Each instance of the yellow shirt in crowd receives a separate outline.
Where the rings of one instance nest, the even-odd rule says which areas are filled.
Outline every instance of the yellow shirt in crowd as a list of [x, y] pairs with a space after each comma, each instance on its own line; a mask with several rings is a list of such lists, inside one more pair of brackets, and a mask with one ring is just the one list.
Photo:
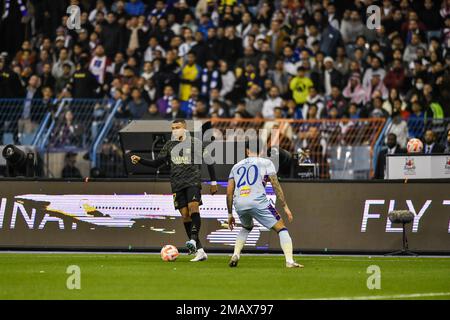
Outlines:
[[307, 100], [309, 94], [309, 90], [312, 86], [313, 88], [313, 83], [311, 79], [306, 77], [301, 77], [296, 76], [291, 80], [290, 84], [290, 88], [293, 92], [293, 97], [296, 103], [299, 104], [304, 104]]

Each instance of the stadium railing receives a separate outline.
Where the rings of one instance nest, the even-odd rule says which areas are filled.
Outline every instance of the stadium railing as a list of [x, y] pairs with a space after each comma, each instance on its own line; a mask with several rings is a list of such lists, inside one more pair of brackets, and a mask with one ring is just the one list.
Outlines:
[[131, 120], [127, 118], [116, 118], [117, 112], [122, 104], [120, 99], [114, 106], [109, 114], [105, 124], [96, 139], [90, 151], [90, 156], [92, 167], [98, 170], [97, 174], [103, 177], [124, 177], [125, 173], [122, 151], [120, 144], [119, 131], [125, 127]]
[[375, 169], [375, 167], [377, 163], [379, 153], [384, 146], [385, 144], [385, 140], [386, 132], [390, 126], [392, 121], [392, 119], [388, 119], [385, 124], [385, 125], [376, 142], [374, 148], [372, 160], [373, 166], [374, 171]]
[[35, 145], [44, 130], [51, 120], [52, 115], [56, 112], [58, 103], [56, 99], [45, 100], [41, 99], [0, 99], [0, 145], [14, 144], [17, 145]]
[[[257, 130], [266, 129], [260, 137], [271, 141], [270, 130], [274, 127], [279, 129], [279, 136], [275, 141], [282, 148], [292, 153], [296, 153], [301, 149], [309, 149], [311, 154], [311, 160], [319, 165], [319, 179], [368, 179], [373, 175], [374, 165], [373, 160], [374, 148], [387, 120], [380, 118], [372, 119], [304, 120], [278, 119], [274, 120], [256, 119], [211, 119], [212, 128], [218, 129], [225, 140], [236, 137], [252, 135], [246, 130], [251, 129]], [[227, 133], [230, 128], [234, 130]]]
[[[106, 177], [124, 177], [123, 159], [118, 132], [128, 124], [130, 120], [117, 117], [117, 112], [122, 102], [118, 101], [91, 99], [36, 100], [24, 99], [0, 99], [0, 144], [22, 144], [31, 145], [41, 152], [88, 152], [92, 168], [97, 168]], [[311, 159], [320, 165], [320, 179], [368, 179], [373, 171], [377, 152], [383, 146], [387, 122], [383, 119], [374, 119], [306, 120], [279, 119], [275, 120], [253, 119], [211, 119], [212, 127], [221, 130], [226, 137], [226, 130], [235, 130], [234, 135], [244, 134], [247, 129], [268, 129], [269, 136], [271, 127], [278, 126], [280, 130], [279, 145], [293, 154], [300, 148], [311, 150]], [[439, 132], [439, 139], [443, 139], [445, 131], [449, 124], [449, 119], [431, 120], [424, 124], [418, 123], [417, 128], [430, 126]]]
[[37, 142], [38, 149], [50, 152], [70, 151], [77, 152], [84, 150], [90, 150], [94, 142], [106, 123], [109, 116], [117, 103], [108, 99], [63, 99], [59, 105], [49, 125], [40, 136]]

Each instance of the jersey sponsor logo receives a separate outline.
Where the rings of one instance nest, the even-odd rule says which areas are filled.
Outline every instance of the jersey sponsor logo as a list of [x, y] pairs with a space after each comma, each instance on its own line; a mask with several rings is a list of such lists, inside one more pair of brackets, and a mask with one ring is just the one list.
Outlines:
[[243, 186], [240, 190], [240, 196], [243, 197], [247, 197], [249, 196], [251, 192], [251, 188], [248, 186]]

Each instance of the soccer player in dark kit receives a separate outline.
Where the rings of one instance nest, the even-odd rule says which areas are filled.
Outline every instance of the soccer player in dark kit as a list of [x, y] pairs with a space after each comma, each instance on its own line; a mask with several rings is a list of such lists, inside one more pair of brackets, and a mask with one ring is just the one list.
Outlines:
[[[140, 157], [136, 155], [131, 155], [131, 160], [133, 164], [139, 164], [152, 167], [158, 167], [170, 160], [171, 173], [170, 177], [175, 209], [179, 210], [182, 216], [187, 235], [189, 239], [186, 244], [190, 254], [196, 254], [192, 261], [194, 262], [207, 260], [207, 256], [202, 246], [199, 236], [201, 221], [198, 207], [202, 204], [201, 199], [201, 162], [209, 157], [200, 140], [196, 138], [192, 138], [186, 129], [186, 122], [181, 119], [179, 120], [174, 120], [171, 125], [172, 133], [172, 139], [165, 144], [155, 160], [151, 160]], [[207, 165], [211, 181], [210, 189], [211, 195], [217, 192], [217, 186], [215, 170], [212, 164]], [[211, 163], [209, 158], [207, 163]]]

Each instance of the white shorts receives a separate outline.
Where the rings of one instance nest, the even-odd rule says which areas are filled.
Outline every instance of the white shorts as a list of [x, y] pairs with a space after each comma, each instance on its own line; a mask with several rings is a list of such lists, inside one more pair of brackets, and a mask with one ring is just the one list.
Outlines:
[[251, 229], [253, 226], [253, 219], [257, 220], [260, 224], [264, 226], [265, 228], [270, 229], [281, 219], [281, 217], [273, 205], [269, 204], [267, 208], [263, 209], [253, 208], [250, 209], [237, 211], [237, 213], [240, 219], [242, 226], [247, 229]]

